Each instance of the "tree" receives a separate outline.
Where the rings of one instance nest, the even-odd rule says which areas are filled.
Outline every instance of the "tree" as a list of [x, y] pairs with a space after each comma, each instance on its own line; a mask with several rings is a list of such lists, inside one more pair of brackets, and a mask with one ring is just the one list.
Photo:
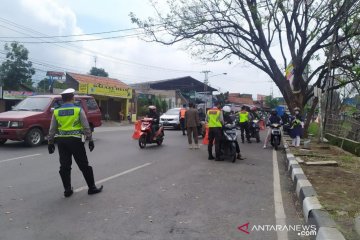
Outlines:
[[[44, 79], [38, 82], [37, 86], [37, 90], [38, 92], [42, 92], [47, 93], [45, 92], [50, 92], [50, 86], [49, 79], [45, 78]], [[64, 89], [68, 86], [67, 85], [56, 80], [54, 80], [53, 84], [53, 88]]]
[[102, 68], [100, 68], [92, 67], [89, 73], [91, 75], [104, 77], [108, 77], [109, 76], [107, 72]]
[[31, 87], [33, 83], [31, 78], [35, 74], [35, 70], [32, 66], [32, 62], [28, 61], [28, 57], [29, 51], [22, 45], [16, 42], [10, 44], [5, 44], [4, 49], [6, 53], [6, 60], [1, 64], [0, 69], [0, 81], [3, 86], [4, 90], [19, 90], [20, 84], [22, 84]]
[[[142, 21], [130, 12], [131, 20], [142, 28], [148, 36], [147, 40], [153, 41], [167, 45], [183, 42], [192, 53], [206, 61], [220, 61], [226, 59], [230, 62], [240, 59], [251, 64], [266, 73], [279, 88], [291, 112], [297, 107], [303, 108], [309, 100], [313, 99], [311, 111], [307, 116], [310, 120], [318, 102], [318, 98], [313, 98], [313, 92], [315, 85], [326, 91], [329, 73], [332, 69], [336, 69], [347, 63], [346, 58], [351, 62], [355, 61], [350, 54], [342, 55], [334, 54], [333, 45], [349, 42], [360, 35], [360, 22], [358, 17], [360, 12], [360, 0], [264, 0], [260, 1], [252, 0], [202, 0], [186, 1], [168, 0], [169, 13], [163, 14], [155, 0], [153, 5], [157, 13], [157, 17]], [[290, 62], [294, 66], [292, 86], [286, 78], [284, 72]]]
[[224, 105], [228, 103], [229, 92], [224, 92], [226, 93], [220, 93], [220, 94], [216, 96], [218, 101], [222, 104], [220, 105]]
[[274, 99], [272, 95], [269, 96], [266, 96], [265, 98], [265, 102], [266, 106], [272, 109], [277, 107], [279, 104], [279, 100], [275, 98]]

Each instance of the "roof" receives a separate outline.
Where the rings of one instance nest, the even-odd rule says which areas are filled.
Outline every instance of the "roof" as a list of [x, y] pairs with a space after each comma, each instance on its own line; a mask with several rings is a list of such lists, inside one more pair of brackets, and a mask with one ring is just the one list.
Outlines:
[[[177, 78], [161, 80], [157, 81], [152, 81], [144, 83], [133, 84], [132, 86], [141, 88], [141, 87], [145, 86], [152, 89], [161, 90], [180, 90], [186, 92], [193, 91], [200, 92], [204, 92], [205, 87], [206, 85], [202, 82], [189, 76], [184, 76], [186, 77], [181, 77]], [[216, 91], [218, 90], [207, 85], [207, 91]]]
[[46, 76], [52, 76], [61, 77], [65, 75], [63, 72], [49, 71], [47, 71], [46, 74]]
[[253, 105], [254, 103], [254, 101], [250, 98], [245, 98], [237, 97], [229, 96], [227, 100], [229, 103], [240, 104], [244, 104]]
[[68, 75], [76, 81], [79, 82], [83, 83], [100, 84], [98, 83], [108, 86], [110, 86], [125, 89], [131, 88], [128, 85], [117, 79], [112, 78], [104, 77], [89, 75], [75, 73], [71, 73], [67, 72], [67, 76]]

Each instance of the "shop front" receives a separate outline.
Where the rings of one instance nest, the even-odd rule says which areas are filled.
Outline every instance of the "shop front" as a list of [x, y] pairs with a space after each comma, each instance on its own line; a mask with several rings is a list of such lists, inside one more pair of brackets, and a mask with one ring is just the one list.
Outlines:
[[129, 101], [132, 97], [132, 89], [127, 85], [119, 80], [110, 78], [89, 75], [70, 73], [66, 73], [66, 83], [69, 87], [73, 87], [77, 90], [79, 94], [84, 94], [93, 96], [97, 102], [101, 110], [103, 119], [108, 120], [117, 121], [121, 121], [125, 120], [129, 110]]

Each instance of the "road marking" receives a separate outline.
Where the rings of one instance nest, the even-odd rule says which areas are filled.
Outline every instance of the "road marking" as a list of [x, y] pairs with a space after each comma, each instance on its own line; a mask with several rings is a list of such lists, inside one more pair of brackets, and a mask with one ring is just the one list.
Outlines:
[[34, 155], [30, 155], [19, 157], [9, 159], [1, 160], [0, 159], [0, 163], [7, 162], [20, 159], [32, 157], [39, 156], [43, 154], [32, 154]]
[[[116, 178], [121, 176], [135, 171], [150, 165], [153, 163], [147, 163], [142, 165], [141, 165], [125, 171], [114, 175], [103, 179], [96, 182], [96, 185], [103, 183]], [[82, 187], [75, 189], [74, 192], [79, 192], [88, 188], [87, 186], [82, 186]]]
[[[286, 226], [286, 217], [283, 204], [282, 197], [280, 181], [280, 177], [277, 159], [277, 153], [274, 149], [273, 152], [273, 162], [274, 192], [274, 197], [275, 213], [276, 225]], [[277, 231], [277, 239], [280, 240], [288, 240], [288, 233], [285, 231]]]

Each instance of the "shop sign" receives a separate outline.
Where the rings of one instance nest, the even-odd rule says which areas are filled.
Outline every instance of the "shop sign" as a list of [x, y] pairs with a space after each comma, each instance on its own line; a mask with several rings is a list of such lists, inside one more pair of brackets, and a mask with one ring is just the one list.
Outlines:
[[14, 100], [21, 100], [34, 95], [34, 92], [24, 91], [10, 91], [4, 90], [3, 93], [3, 99]]
[[113, 86], [104, 85], [99, 83], [94, 84], [92, 83], [84, 84], [86, 83], [79, 83], [79, 93], [86, 94], [90, 94], [106, 96], [114, 97], [127, 98], [129, 99], [132, 98], [132, 89], [128, 88], [121, 88]]

